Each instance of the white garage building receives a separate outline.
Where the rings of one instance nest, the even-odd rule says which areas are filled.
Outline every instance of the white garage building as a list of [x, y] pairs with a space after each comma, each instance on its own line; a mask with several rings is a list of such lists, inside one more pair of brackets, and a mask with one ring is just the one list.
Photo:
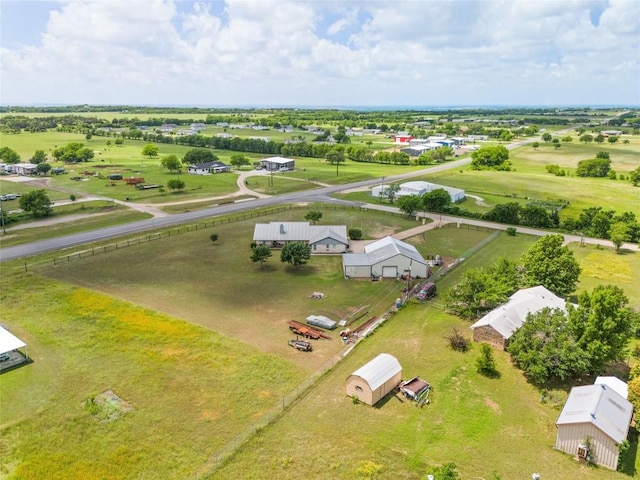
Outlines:
[[[465, 191], [461, 189], [432, 183], [423, 181], [413, 181], [400, 184], [400, 189], [396, 194], [396, 196], [416, 195], [421, 196], [426, 193], [438, 189], [442, 189], [448, 192], [453, 203], [461, 201], [465, 198]], [[372, 188], [372, 196], [376, 197], [380, 197], [384, 189], [388, 188], [388, 185], [379, 185]]]
[[345, 278], [368, 278], [372, 277], [395, 278], [408, 272], [412, 278], [427, 278], [428, 264], [414, 246], [391, 237], [386, 237], [364, 247], [365, 253], [351, 253], [343, 255], [343, 266]]

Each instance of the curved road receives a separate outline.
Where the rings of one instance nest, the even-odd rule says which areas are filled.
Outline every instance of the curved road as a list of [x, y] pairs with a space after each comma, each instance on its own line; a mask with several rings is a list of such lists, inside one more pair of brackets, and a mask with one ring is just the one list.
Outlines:
[[[233, 213], [285, 203], [300, 202], [322, 202], [343, 203], [365, 207], [370, 204], [342, 201], [331, 198], [332, 193], [376, 185], [383, 181], [392, 182], [461, 167], [469, 164], [472, 158], [468, 157], [412, 172], [347, 184], [323, 187], [310, 191], [296, 192], [275, 197], [270, 197], [211, 207], [206, 209], [167, 216], [163, 216], [111, 227], [4, 248], [0, 249], [0, 262], [67, 248], [82, 244], [99, 241], [158, 228], [168, 227], [209, 217]], [[507, 226], [452, 217], [435, 216], [446, 222], [462, 222], [472, 224], [481, 224], [495, 228], [506, 228]], [[512, 143], [506, 147], [511, 150], [539, 139], [535, 138]], [[550, 232], [531, 229], [518, 228], [520, 232], [542, 235]], [[589, 243], [604, 242], [597, 239], [588, 239]], [[580, 237], [575, 237], [572, 241], [580, 241]], [[368, 208], [378, 208], [378, 206], [371, 206]]]

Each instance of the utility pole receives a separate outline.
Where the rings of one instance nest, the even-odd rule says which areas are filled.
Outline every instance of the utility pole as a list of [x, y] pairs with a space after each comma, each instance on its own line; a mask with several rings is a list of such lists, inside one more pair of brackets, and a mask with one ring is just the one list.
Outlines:
[[3, 234], [4, 235], [6, 235], [5, 222], [5, 213], [2, 207], [2, 200], [0, 197], [0, 221]]

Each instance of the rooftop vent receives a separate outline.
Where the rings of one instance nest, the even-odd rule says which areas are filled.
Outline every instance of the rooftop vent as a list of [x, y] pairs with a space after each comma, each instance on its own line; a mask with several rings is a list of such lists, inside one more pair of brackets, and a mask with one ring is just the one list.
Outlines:
[[280, 234], [285, 234], [285, 231], [284, 224], [280, 224]]

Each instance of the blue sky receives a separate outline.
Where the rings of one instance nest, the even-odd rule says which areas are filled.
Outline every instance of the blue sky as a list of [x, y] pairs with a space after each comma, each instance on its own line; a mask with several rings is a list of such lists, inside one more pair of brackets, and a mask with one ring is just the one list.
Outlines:
[[640, 104], [640, 0], [452, 0], [448, 1], [270, 0], [184, 1], [162, 0], [87, 0], [53, 1], [0, 0], [0, 104], [111, 104], [319, 106], [563, 105]]

